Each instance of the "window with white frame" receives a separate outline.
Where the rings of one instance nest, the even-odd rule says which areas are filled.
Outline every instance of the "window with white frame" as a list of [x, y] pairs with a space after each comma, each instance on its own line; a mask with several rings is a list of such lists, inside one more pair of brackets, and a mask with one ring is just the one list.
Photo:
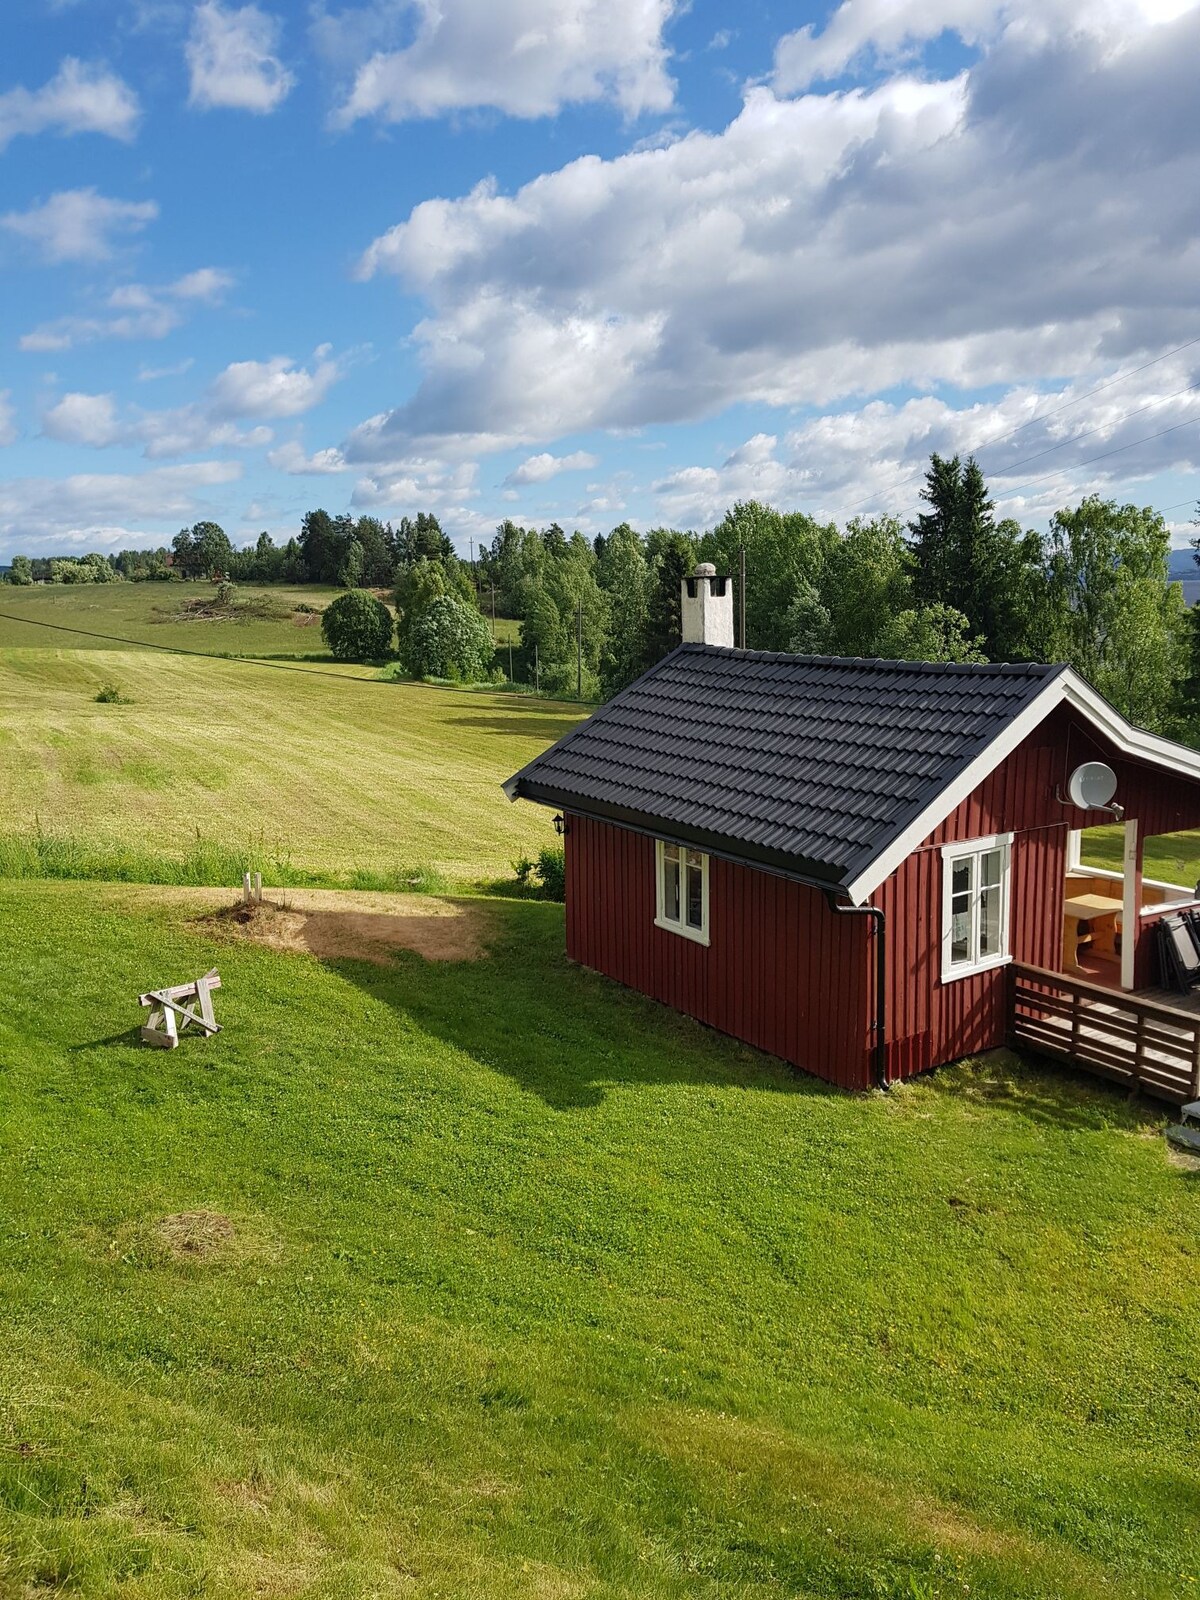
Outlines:
[[708, 854], [659, 840], [656, 844], [657, 893], [656, 902], [656, 925], [707, 945], [709, 941], [709, 860]]
[[943, 846], [943, 979], [953, 979], [1001, 965], [1010, 960], [1009, 939], [1010, 872], [1011, 834], [1006, 834]]

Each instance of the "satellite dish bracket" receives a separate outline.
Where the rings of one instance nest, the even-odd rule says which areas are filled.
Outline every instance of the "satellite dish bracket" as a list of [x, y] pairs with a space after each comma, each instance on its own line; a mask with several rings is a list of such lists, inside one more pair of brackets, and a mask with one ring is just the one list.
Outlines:
[[1079, 806], [1068, 796], [1063, 794], [1061, 784], [1056, 786], [1055, 797], [1060, 804], [1088, 811], [1100, 811], [1111, 815], [1115, 821], [1122, 822], [1125, 817], [1125, 808], [1118, 803], [1110, 803], [1101, 805]]

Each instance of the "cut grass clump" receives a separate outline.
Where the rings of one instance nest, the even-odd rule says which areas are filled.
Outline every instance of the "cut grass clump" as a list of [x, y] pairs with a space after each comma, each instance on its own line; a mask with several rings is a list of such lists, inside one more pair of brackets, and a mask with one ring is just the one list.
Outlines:
[[94, 697], [96, 703], [105, 704], [127, 704], [132, 703], [118, 685], [110, 681], [103, 684]]
[[22, 834], [0, 834], [0, 879], [26, 880], [33, 879], [131, 883], [201, 887], [229, 887], [239, 885], [246, 871], [261, 873], [265, 884], [279, 888], [357, 889], [385, 893], [442, 894], [455, 887], [447, 876], [431, 866], [397, 866], [385, 869], [354, 869], [348, 872], [316, 871], [303, 868], [259, 841], [243, 846], [231, 846], [197, 836], [188, 849], [176, 855], [108, 841], [90, 840], [40, 830]]

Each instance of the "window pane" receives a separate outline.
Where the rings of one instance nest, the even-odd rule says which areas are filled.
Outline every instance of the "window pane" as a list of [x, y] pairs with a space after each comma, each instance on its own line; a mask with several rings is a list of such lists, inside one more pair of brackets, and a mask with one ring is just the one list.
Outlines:
[[964, 909], [957, 909], [958, 903], [956, 899], [951, 921], [951, 962], [965, 962], [971, 960], [971, 947], [970, 932], [971, 926], [970, 901], [966, 902]]
[[703, 907], [703, 869], [701, 864], [702, 858], [698, 852], [688, 852], [687, 879], [687, 924], [694, 929], [701, 930], [704, 924]]
[[1001, 876], [1002, 852], [999, 848], [983, 853], [980, 858], [980, 881], [982, 886], [987, 887], [999, 885]]
[[680, 920], [680, 867], [678, 850], [669, 847], [664, 851], [663, 872], [663, 914], [666, 920], [677, 922]]
[[967, 857], [956, 860], [952, 863], [952, 892], [956, 895], [970, 890], [972, 883], [972, 869], [975, 858]]
[[980, 924], [979, 935], [980, 945], [979, 954], [981, 958], [1000, 954], [1001, 926], [1001, 891], [998, 885], [982, 888], [980, 896]]

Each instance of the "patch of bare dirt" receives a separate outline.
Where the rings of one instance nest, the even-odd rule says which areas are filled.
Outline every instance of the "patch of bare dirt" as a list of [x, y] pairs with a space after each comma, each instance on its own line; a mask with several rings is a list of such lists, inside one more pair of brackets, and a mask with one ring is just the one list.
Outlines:
[[155, 1228], [156, 1236], [174, 1258], [182, 1260], [204, 1260], [218, 1253], [234, 1239], [236, 1231], [232, 1222], [223, 1214], [205, 1210], [191, 1210], [170, 1215], [162, 1219]]
[[336, 891], [290, 891], [278, 901], [226, 906], [202, 920], [226, 931], [276, 949], [302, 951], [326, 960], [358, 959], [386, 966], [397, 950], [409, 950], [431, 961], [479, 960], [484, 954], [484, 916], [476, 908], [432, 898], [400, 897]]
[[224, 1499], [244, 1510], [261, 1513], [268, 1510], [270, 1502], [270, 1490], [262, 1479], [255, 1477], [250, 1479], [230, 1480], [221, 1480], [214, 1483], [215, 1490]]

